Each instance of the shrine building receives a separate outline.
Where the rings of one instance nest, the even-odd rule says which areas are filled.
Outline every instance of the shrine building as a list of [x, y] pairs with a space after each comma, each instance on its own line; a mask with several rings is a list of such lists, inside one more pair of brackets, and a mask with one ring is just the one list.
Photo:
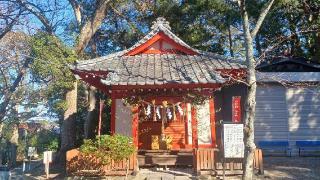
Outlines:
[[[153, 24], [149, 33], [130, 48], [105, 56], [88, 60], [78, 61], [72, 69], [73, 73], [88, 84], [97, 88], [112, 99], [110, 128], [111, 134], [120, 134], [132, 137], [134, 144], [138, 151], [138, 166], [153, 164], [176, 165], [188, 163], [195, 166], [193, 159], [196, 154], [192, 153], [194, 149], [209, 149], [216, 154], [221, 145], [221, 134], [220, 130], [222, 122], [242, 123], [244, 101], [247, 87], [239, 82], [244, 79], [246, 68], [243, 61], [234, 59], [229, 59], [223, 56], [208, 52], [201, 51], [190, 46], [173, 33], [167, 21], [163, 18], [158, 18]], [[215, 158], [208, 153], [205, 158]], [[102, 123], [106, 122], [102, 118]], [[153, 152], [157, 156], [152, 156]]]

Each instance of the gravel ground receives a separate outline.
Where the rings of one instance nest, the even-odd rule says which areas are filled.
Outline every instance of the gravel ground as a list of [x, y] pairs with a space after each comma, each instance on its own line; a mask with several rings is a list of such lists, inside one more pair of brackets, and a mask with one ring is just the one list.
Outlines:
[[265, 157], [264, 160], [265, 175], [262, 177], [256, 178], [259, 179], [281, 179], [304, 180], [320, 180], [320, 157]]
[[[320, 157], [264, 157], [264, 175], [256, 176], [255, 175], [255, 179], [260, 180], [266, 179], [283, 180], [281, 179], [290, 180], [320, 180]], [[140, 179], [208, 179], [216, 179], [214, 178], [209, 178], [208, 176], [196, 177], [192, 174], [192, 169], [170, 169], [167, 171], [156, 171], [156, 169], [141, 169], [140, 174]], [[241, 176], [228, 176], [224, 179], [233, 180], [241, 179]], [[222, 179], [222, 177], [218, 177], [217, 179]]]

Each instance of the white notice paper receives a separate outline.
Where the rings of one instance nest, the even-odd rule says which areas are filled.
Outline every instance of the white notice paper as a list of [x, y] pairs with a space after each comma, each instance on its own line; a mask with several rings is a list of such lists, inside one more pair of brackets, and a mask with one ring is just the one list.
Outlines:
[[223, 130], [224, 134], [223, 138], [224, 142], [224, 157], [227, 158], [243, 158], [244, 156], [244, 152], [243, 133], [243, 124], [224, 124], [224, 128]]

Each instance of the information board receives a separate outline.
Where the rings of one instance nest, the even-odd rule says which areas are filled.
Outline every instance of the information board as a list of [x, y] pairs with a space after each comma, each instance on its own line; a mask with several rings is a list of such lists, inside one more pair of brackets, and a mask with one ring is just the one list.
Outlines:
[[224, 157], [227, 158], [243, 158], [244, 156], [244, 152], [243, 133], [243, 124], [237, 124], [239, 123], [235, 124], [224, 124], [223, 127], [223, 135], [224, 153]]
[[44, 164], [49, 163], [53, 162], [52, 161], [52, 151], [45, 151], [43, 154], [43, 162]]
[[36, 148], [34, 147], [28, 147], [28, 152], [27, 156], [30, 157], [32, 157], [36, 155]]

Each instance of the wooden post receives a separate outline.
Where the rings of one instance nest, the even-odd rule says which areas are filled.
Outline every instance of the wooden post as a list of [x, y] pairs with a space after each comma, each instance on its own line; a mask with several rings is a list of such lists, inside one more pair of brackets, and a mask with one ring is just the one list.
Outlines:
[[101, 134], [102, 119], [102, 114], [104, 106], [104, 100], [101, 100], [100, 98], [99, 116], [98, 129], [98, 136], [102, 135]]
[[214, 99], [212, 96], [209, 101], [210, 114], [210, 118], [211, 134], [212, 146], [213, 148], [217, 147], [216, 140], [216, 135], [215, 120], [215, 112]]
[[115, 132], [115, 126], [116, 110], [116, 99], [114, 95], [112, 93], [111, 98], [112, 101], [111, 106], [111, 117], [110, 128], [110, 132], [112, 136]]

